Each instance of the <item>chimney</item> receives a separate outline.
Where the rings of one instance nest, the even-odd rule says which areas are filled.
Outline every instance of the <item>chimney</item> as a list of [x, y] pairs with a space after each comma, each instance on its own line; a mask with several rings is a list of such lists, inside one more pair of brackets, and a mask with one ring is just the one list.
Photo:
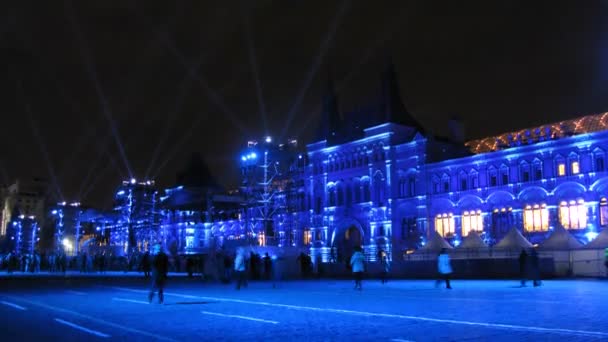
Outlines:
[[450, 141], [460, 144], [464, 144], [465, 140], [465, 128], [463, 122], [458, 117], [454, 116], [448, 121], [449, 137]]

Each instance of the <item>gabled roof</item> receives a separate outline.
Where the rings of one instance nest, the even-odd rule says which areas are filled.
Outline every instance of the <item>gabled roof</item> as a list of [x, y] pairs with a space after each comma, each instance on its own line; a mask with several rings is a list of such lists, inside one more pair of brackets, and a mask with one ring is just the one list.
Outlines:
[[472, 231], [467, 236], [463, 238], [462, 243], [456, 248], [459, 249], [467, 249], [486, 248], [488, 247], [478, 234], [476, 232]]
[[495, 248], [512, 249], [530, 248], [534, 246], [518, 231], [514, 226], [505, 236], [499, 243], [494, 246]]
[[550, 237], [541, 243], [539, 247], [540, 249], [553, 250], [568, 250], [580, 248], [584, 246], [577, 240], [566, 230], [562, 227], [557, 227], [550, 236]]

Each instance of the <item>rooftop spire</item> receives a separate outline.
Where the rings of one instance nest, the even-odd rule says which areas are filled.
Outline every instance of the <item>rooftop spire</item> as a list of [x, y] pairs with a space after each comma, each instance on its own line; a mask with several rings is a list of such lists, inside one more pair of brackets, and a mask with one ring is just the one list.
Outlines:
[[408, 111], [402, 102], [394, 64], [391, 58], [389, 56], [386, 68], [382, 76], [381, 113], [384, 122], [390, 122], [404, 125], [412, 127], [416, 129], [420, 132], [424, 132], [424, 129]]
[[339, 113], [337, 96], [335, 92], [332, 76], [329, 74], [325, 91], [323, 97], [323, 101], [321, 117], [320, 130], [318, 136], [318, 140], [326, 140], [330, 141], [335, 139], [338, 135], [338, 131], [341, 125], [341, 118]]

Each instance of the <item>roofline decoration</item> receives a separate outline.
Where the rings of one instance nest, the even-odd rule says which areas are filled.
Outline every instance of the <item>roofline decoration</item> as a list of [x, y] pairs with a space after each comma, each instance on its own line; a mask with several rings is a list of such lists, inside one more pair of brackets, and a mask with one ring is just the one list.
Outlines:
[[475, 140], [468, 141], [464, 144], [475, 154], [491, 152], [502, 150], [519, 146], [533, 144], [539, 142], [558, 139], [575, 135], [583, 134], [608, 130], [608, 112], [604, 113], [584, 116], [576, 119], [567, 120], [540, 126], [511, 132], [507, 132], [499, 135]]

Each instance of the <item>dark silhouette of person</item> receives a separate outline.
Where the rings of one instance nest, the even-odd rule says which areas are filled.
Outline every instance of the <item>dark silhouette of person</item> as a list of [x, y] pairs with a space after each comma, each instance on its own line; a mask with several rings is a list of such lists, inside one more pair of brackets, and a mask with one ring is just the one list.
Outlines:
[[150, 255], [149, 251], [146, 251], [143, 256], [141, 262], [141, 266], [142, 270], [144, 273], [145, 278], [149, 278], [150, 277], [151, 267]]
[[533, 286], [536, 287], [541, 286], [540, 273], [540, 259], [536, 250], [532, 249], [530, 256], [531, 277], [533, 281]]
[[153, 266], [152, 275], [152, 286], [148, 296], [149, 301], [151, 304], [156, 292], [158, 291], [159, 301], [160, 304], [163, 304], [164, 300], [164, 287], [166, 282], [169, 264], [169, 260], [167, 254], [164, 253], [159, 244], [154, 248], [157, 252], [153, 259], [152, 268]]
[[264, 258], [263, 256], [264, 270], [264, 276], [265, 280], [271, 280], [272, 278], [272, 260], [268, 253], [269, 252], [266, 252]]
[[521, 287], [526, 287], [527, 277], [528, 259], [528, 255], [525, 250], [523, 248], [519, 256], [519, 267], [520, 271]]

